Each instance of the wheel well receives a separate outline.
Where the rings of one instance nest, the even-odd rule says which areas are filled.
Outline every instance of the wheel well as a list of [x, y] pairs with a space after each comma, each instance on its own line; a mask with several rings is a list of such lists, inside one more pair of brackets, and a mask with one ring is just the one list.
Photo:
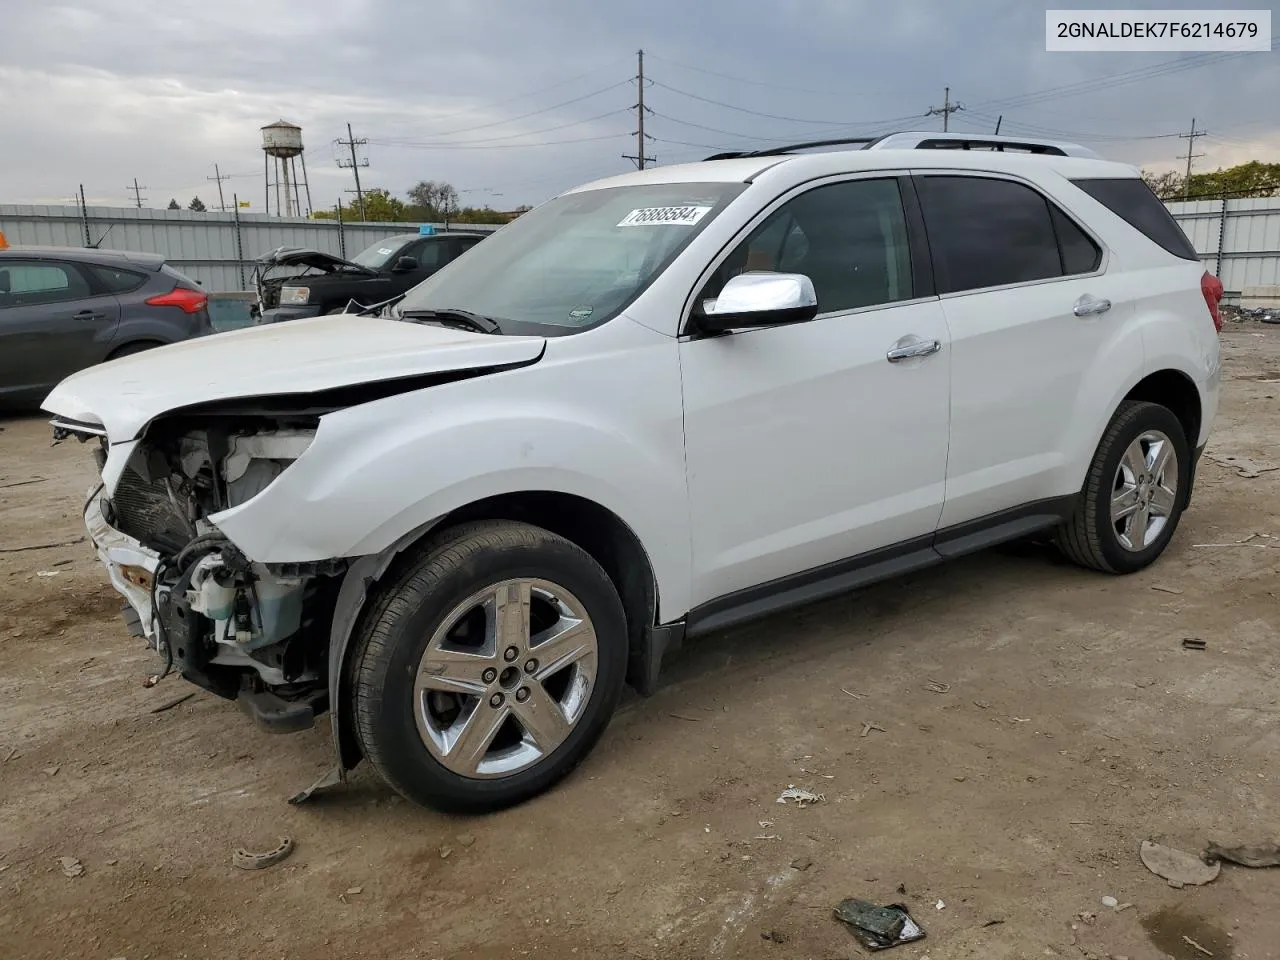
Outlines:
[[111, 350], [106, 359], [110, 360], [145, 349], [151, 349], [165, 345], [163, 341], [148, 339], [140, 339], [127, 342], [118, 346]]
[[1171, 411], [1182, 424], [1189, 447], [1193, 449], [1197, 446], [1201, 423], [1201, 404], [1198, 390], [1193, 381], [1184, 374], [1174, 370], [1162, 370], [1148, 376], [1138, 383], [1124, 398], [1130, 401], [1145, 401], [1162, 405]]
[[629, 675], [636, 668], [636, 658], [644, 648], [646, 630], [655, 625], [658, 610], [656, 580], [649, 558], [638, 538], [626, 523], [609, 510], [587, 499], [568, 494], [536, 491], [492, 497], [461, 508], [448, 515], [431, 530], [434, 534], [459, 523], [485, 519], [500, 519], [524, 522], [546, 529], [578, 545], [600, 564], [618, 591], [626, 613], [632, 666]]

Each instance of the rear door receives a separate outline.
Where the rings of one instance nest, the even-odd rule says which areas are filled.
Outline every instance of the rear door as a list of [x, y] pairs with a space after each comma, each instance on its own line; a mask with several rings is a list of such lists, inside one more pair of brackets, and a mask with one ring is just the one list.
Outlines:
[[115, 297], [101, 288], [81, 264], [55, 260], [6, 258], [0, 261], [0, 390], [50, 388], [68, 375], [103, 360], [121, 311]]
[[[1082, 410], [1081, 394], [1102, 357], [1142, 367], [1140, 340], [1119, 337], [1134, 308], [1121, 276], [1108, 276], [1105, 246], [1057, 203], [1026, 181], [991, 173], [921, 172], [915, 176], [934, 262], [938, 289], [952, 340], [950, 448], [941, 529], [1076, 492], [1082, 479], [1070, 453], [1074, 414]], [[1114, 354], [1127, 349], [1139, 354], [1125, 359]]]

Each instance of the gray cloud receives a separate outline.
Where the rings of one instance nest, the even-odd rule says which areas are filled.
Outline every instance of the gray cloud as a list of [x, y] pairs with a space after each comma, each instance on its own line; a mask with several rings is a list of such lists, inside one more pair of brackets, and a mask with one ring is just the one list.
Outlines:
[[[311, 0], [306, 2], [71, 0], [51, 5], [7, 3], [0, 41], [0, 108], [5, 130], [4, 200], [62, 202], [82, 183], [93, 201], [123, 205], [126, 185], [138, 176], [152, 205], [216, 195], [212, 164], [239, 176], [226, 185], [260, 205], [262, 190], [258, 127], [283, 116], [303, 126], [315, 204], [330, 205], [350, 186], [349, 173], [337, 169], [334, 142], [348, 123], [370, 140], [365, 184], [402, 192], [418, 179], [446, 179], [465, 191], [464, 201], [506, 206], [538, 201], [581, 180], [627, 170], [621, 154], [634, 152], [634, 52], [643, 45], [648, 54], [649, 151], [665, 163], [701, 157], [716, 149], [880, 131], [888, 119], [896, 129], [939, 125], [922, 114], [942, 101], [944, 85], [967, 108], [953, 117], [953, 129], [989, 131], [1002, 114], [1002, 132], [1081, 138], [1110, 157], [1160, 168], [1175, 166], [1192, 115], [1215, 136], [1197, 143], [1202, 168], [1280, 155], [1280, 135], [1271, 102], [1280, 80], [1276, 55], [1184, 59], [1137, 83], [1132, 73], [1176, 61], [1173, 54], [1045, 53], [1043, 7], [1020, 2], [885, 2], [881, 0], [652, 0], [640, 6], [551, 0], [536, 4], [485, 0]], [[1204, 5], [1161, 0], [1161, 7]]]

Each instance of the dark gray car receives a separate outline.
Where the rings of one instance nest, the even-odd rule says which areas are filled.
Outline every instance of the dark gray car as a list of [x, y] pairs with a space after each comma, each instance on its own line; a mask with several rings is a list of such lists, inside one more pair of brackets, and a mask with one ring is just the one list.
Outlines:
[[12, 247], [0, 250], [0, 404], [8, 408], [34, 406], [63, 378], [85, 367], [139, 351], [212, 333], [206, 293], [192, 280], [166, 264], [163, 257], [147, 254], [75, 248], [39, 247]]

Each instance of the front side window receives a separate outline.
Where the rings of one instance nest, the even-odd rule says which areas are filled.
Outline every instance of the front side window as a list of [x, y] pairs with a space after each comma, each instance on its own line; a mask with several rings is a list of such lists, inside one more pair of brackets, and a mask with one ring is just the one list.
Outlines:
[[17, 306], [63, 302], [89, 297], [90, 291], [87, 282], [72, 265], [37, 261], [6, 260], [0, 263], [0, 306]]
[[351, 258], [353, 262], [373, 270], [380, 270], [390, 264], [393, 256], [397, 256], [405, 245], [404, 237], [394, 237], [374, 243]]
[[524, 214], [409, 291], [399, 307], [404, 312], [461, 309], [491, 317], [501, 323], [503, 332], [551, 335], [570, 333], [606, 322], [627, 307], [746, 186], [742, 183], [688, 182], [611, 187], [563, 195]]
[[725, 259], [704, 289], [700, 301], [713, 300], [731, 277], [751, 270], [805, 274], [814, 284], [820, 315], [909, 299], [913, 296], [912, 271], [904, 211], [897, 179], [886, 178], [849, 181], [817, 187], [789, 201], [769, 216]]
[[444, 241], [425, 241], [419, 245], [416, 251], [409, 251], [408, 255], [414, 256], [420, 267], [435, 267], [439, 265], [444, 248]]
[[942, 175], [918, 177], [917, 183], [940, 293], [949, 293], [1064, 276], [1063, 261], [1048, 203], [1040, 193], [1020, 183], [983, 177]]

